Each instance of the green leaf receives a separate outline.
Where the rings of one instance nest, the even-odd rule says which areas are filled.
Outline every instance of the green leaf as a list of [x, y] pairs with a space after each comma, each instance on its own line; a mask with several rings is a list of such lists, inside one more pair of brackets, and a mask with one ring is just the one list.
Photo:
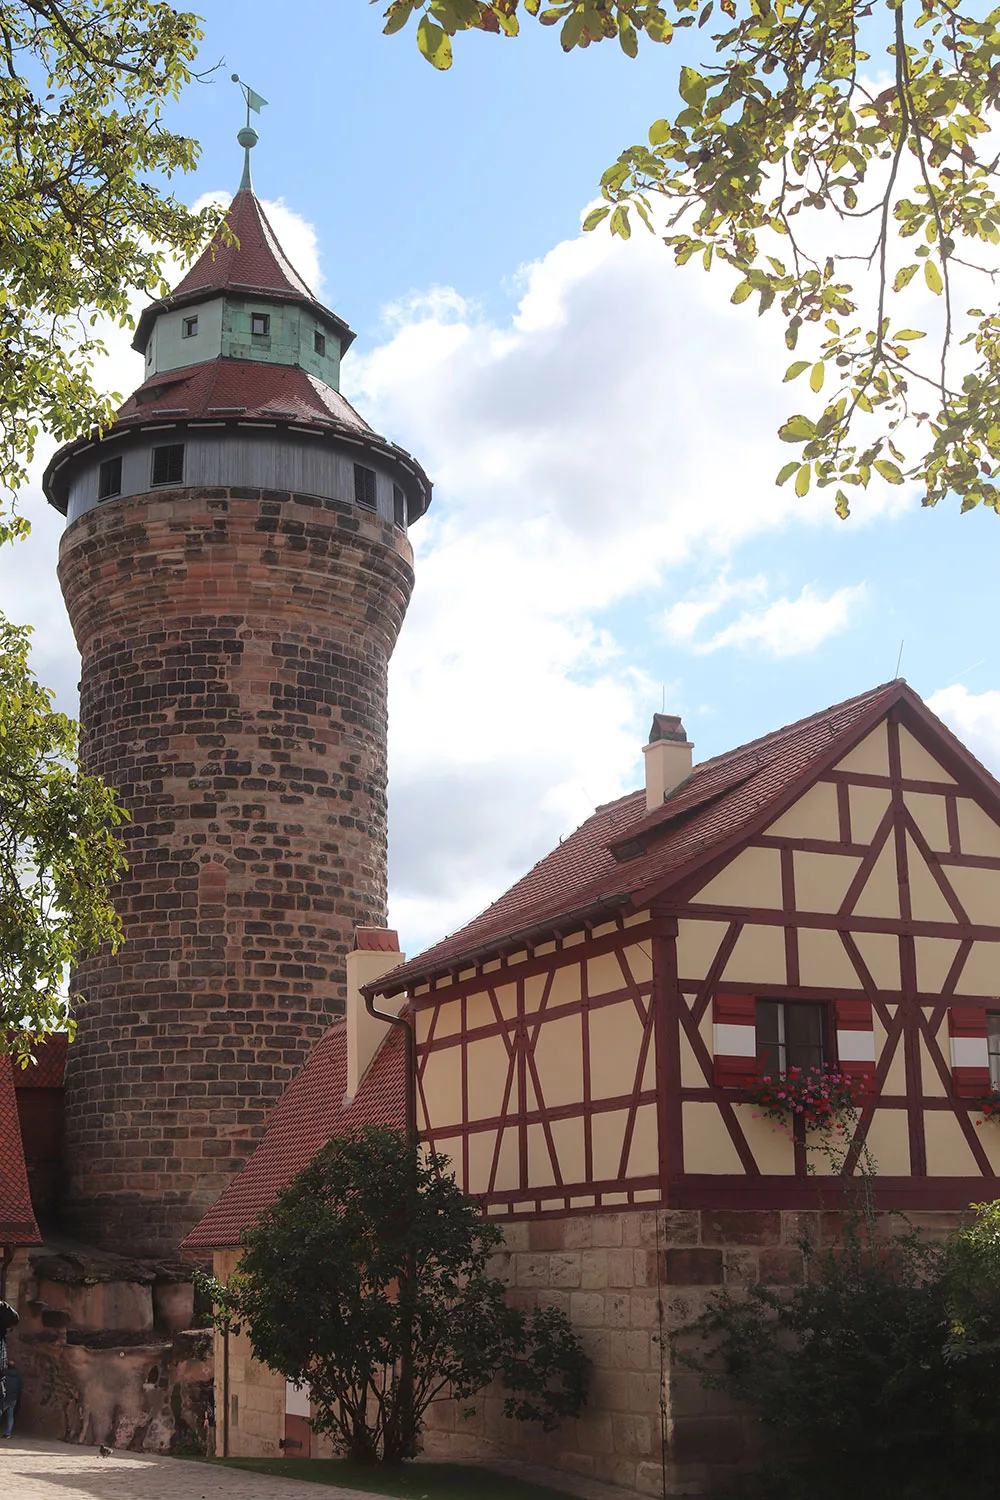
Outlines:
[[824, 363], [821, 361], [814, 364], [811, 372], [809, 384], [813, 392], [819, 392], [824, 383], [825, 369]]
[[705, 78], [688, 65], [681, 68], [679, 83], [679, 92], [683, 100], [691, 107], [699, 111], [704, 103], [707, 93], [707, 84]]
[[610, 206], [606, 205], [602, 205], [594, 208], [588, 213], [583, 222], [583, 231], [589, 232], [596, 228], [609, 214], [611, 210]]
[[748, 280], [744, 280], [738, 284], [731, 296], [731, 302], [735, 304], [739, 304], [745, 301], [751, 294], [753, 290], [753, 284]]
[[671, 123], [664, 119], [660, 119], [654, 122], [649, 128], [648, 137], [650, 145], [654, 147], [664, 144], [670, 139], [672, 132]]
[[873, 465], [876, 471], [890, 484], [897, 485], [903, 483], [903, 476], [898, 466], [889, 460], [877, 459]]
[[623, 52], [632, 59], [638, 56], [638, 39], [634, 28], [625, 12], [619, 12], [618, 32], [620, 45]]
[[800, 466], [798, 460], [793, 460], [781, 467], [776, 480], [776, 485], [783, 486], [791, 475], [796, 472]]
[[811, 465], [807, 463], [800, 465], [797, 473], [794, 486], [796, 495], [803, 498], [807, 493], [809, 489], [811, 480]]
[[815, 425], [804, 416], [799, 414], [792, 417], [779, 429], [778, 436], [782, 441], [795, 443], [808, 441], [815, 436]]
[[843, 519], [847, 519], [850, 512], [849, 501], [843, 490], [838, 488], [836, 495], [835, 511], [839, 518]]
[[619, 204], [612, 213], [610, 227], [613, 234], [625, 239], [630, 238], [631, 231], [628, 214], [628, 206]]
[[894, 332], [892, 336], [894, 339], [908, 341], [924, 338], [927, 335], [922, 331], [910, 329], [905, 329]]
[[893, 287], [895, 291], [900, 291], [906, 287], [918, 269], [918, 263], [914, 263], [902, 268], [898, 271], [893, 283]]
[[939, 295], [943, 289], [943, 283], [941, 275], [936, 263], [927, 258], [924, 262], [924, 276], [927, 286], [934, 294]]
[[426, 14], [422, 18], [417, 29], [417, 40], [419, 49], [426, 59], [437, 69], [442, 71], [450, 68], [452, 64], [452, 49], [451, 40], [443, 29], [432, 22]]
[[386, 23], [383, 29], [385, 35], [393, 35], [404, 27], [410, 18], [414, 7], [415, 0], [395, 0], [386, 15]]
[[800, 360], [792, 363], [788, 368], [784, 377], [784, 382], [788, 382], [795, 379], [809, 367], [810, 362], [807, 360]]

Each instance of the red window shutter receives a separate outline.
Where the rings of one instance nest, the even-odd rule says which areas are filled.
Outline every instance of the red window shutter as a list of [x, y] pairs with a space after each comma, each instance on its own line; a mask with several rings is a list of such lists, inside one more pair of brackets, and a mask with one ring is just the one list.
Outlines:
[[948, 1014], [953, 1091], [958, 1098], [976, 1098], [988, 1093], [990, 1086], [986, 1012], [985, 1005], [951, 1005]]
[[876, 1064], [873, 1015], [871, 1002], [866, 999], [837, 999], [835, 1008], [837, 1065], [840, 1071], [851, 1078], [865, 1081], [871, 1091], [875, 1087]]
[[714, 1082], [717, 1086], [727, 1088], [744, 1088], [756, 1071], [756, 1008], [754, 995], [725, 993], [714, 995], [713, 1002]]

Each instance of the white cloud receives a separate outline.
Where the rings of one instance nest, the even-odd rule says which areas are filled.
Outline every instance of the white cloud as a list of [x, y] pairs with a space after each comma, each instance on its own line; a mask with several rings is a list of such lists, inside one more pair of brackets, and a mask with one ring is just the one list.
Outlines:
[[674, 604], [664, 614], [661, 623], [669, 639], [681, 644], [692, 644], [702, 622], [718, 612], [730, 601], [762, 596], [767, 594], [767, 580], [761, 575], [734, 583], [730, 582], [726, 573], [722, 572], [709, 588], [696, 597], [689, 597]]
[[954, 684], [934, 692], [926, 701], [928, 705], [994, 774], [1000, 774], [1000, 690], [988, 690], [978, 694], [972, 693], [961, 684]]
[[[701, 601], [680, 603], [668, 611], [665, 622], [668, 631], [674, 638], [690, 642], [697, 654], [708, 654], [731, 646], [745, 650], [760, 649], [778, 658], [806, 654], [814, 650], [832, 635], [851, 627], [867, 593], [864, 585], [844, 587], [823, 598], [809, 585], [804, 586], [796, 599], [782, 597], [758, 609], [746, 610], [734, 621], [704, 641], [695, 643], [693, 637], [702, 618], [717, 611], [729, 598], [745, 596], [747, 590], [723, 584], [713, 596]], [[750, 582], [751, 591], [760, 593], [764, 580], [757, 579]]]

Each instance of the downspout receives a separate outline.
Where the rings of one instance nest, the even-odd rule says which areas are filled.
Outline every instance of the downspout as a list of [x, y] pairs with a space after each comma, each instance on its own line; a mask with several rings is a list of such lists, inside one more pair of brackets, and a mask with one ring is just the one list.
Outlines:
[[229, 1336], [229, 1322], [227, 1317], [223, 1330], [223, 1360], [222, 1445], [224, 1458], [229, 1457], [229, 1438], [230, 1420], [229, 1407], [230, 1399]]
[[394, 1026], [402, 1028], [405, 1036], [406, 1058], [404, 1094], [405, 1120], [407, 1138], [414, 1147], [418, 1141], [415, 1079], [416, 1078], [415, 1039], [412, 1025], [408, 1019], [380, 1011], [375, 1008], [373, 996], [363, 991], [367, 1013], [373, 1018]]

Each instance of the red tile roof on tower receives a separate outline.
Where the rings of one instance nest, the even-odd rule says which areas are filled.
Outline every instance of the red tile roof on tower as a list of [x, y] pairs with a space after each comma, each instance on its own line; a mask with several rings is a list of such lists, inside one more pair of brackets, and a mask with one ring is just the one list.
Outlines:
[[186, 419], [238, 417], [249, 419], [279, 419], [322, 424], [328, 428], [375, 437], [372, 429], [341, 394], [297, 366], [285, 366], [219, 357], [213, 360], [152, 375], [132, 394], [120, 409], [115, 424], [135, 422], [148, 423], [152, 418], [177, 417]]
[[226, 222], [236, 239], [228, 245], [219, 232], [169, 296], [145, 308], [137, 325], [133, 347], [143, 352], [152, 321], [160, 311], [227, 292], [308, 304], [337, 329], [344, 353], [355, 337], [344, 320], [321, 304], [285, 255], [253, 189], [242, 188], [234, 197], [226, 214]]
[[68, 1042], [66, 1033], [54, 1033], [38, 1039], [35, 1044], [35, 1062], [27, 1067], [14, 1069], [14, 1089], [30, 1088], [61, 1089], [65, 1086], [65, 1076]]
[[257, 1218], [327, 1142], [362, 1125], [382, 1125], [405, 1129], [405, 1044], [399, 1028], [393, 1026], [367, 1071], [351, 1106], [345, 1110], [342, 1103], [347, 1085], [347, 1023], [338, 1020], [325, 1034], [268, 1118], [262, 1138], [245, 1166], [185, 1241], [182, 1248], [201, 1251], [238, 1245], [241, 1232]]
[[12, 1064], [9, 1057], [0, 1057], [0, 1245], [12, 1246], [40, 1244], [41, 1240], [31, 1203], [15, 1094]]
[[391, 994], [433, 974], [443, 974], [584, 916], [606, 920], [622, 909], [637, 909], [752, 834], [757, 825], [772, 820], [825, 765], [841, 757], [895, 705], [903, 705], [927, 727], [950, 756], [975, 775], [1000, 808], [1000, 786], [901, 679], [879, 686], [698, 765], [658, 807], [647, 813], [644, 790], [636, 791], [602, 807], [485, 911], [455, 933], [363, 989], [369, 994]]

